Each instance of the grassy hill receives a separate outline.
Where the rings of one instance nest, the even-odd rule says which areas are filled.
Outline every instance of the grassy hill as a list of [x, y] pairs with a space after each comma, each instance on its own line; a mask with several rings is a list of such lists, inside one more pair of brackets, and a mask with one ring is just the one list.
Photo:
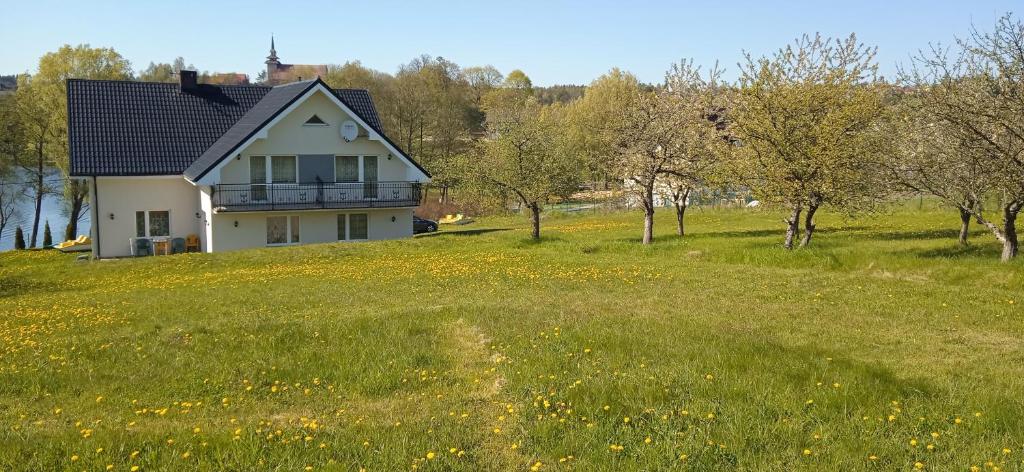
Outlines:
[[672, 236], [672, 215], [659, 214], [655, 246], [640, 246], [640, 213], [547, 218], [541, 244], [529, 242], [525, 220], [498, 218], [410, 240], [90, 262], [50, 251], [0, 254], [0, 470], [733, 470], [970, 470], [1019, 470], [1024, 462], [1024, 274], [1021, 263], [999, 264], [997, 244], [979, 230], [970, 249], [955, 246], [957, 216], [948, 211], [902, 209], [876, 219], [847, 220], [824, 214], [812, 249], [787, 252], [781, 249], [781, 215], [769, 212], [693, 210], [686, 238]]

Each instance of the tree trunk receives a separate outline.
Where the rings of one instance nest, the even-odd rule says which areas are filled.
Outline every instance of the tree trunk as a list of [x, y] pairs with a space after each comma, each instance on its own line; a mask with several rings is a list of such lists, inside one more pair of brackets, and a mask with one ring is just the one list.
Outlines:
[[960, 215], [961, 223], [961, 228], [959, 234], [958, 241], [960, 245], [967, 246], [968, 244], [969, 229], [971, 217], [971, 213], [968, 211], [961, 208], [959, 211]]
[[528, 205], [528, 206], [531, 211], [532, 229], [532, 233], [531, 235], [534, 240], [540, 240], [540, 215], [541, 209], [538, 203], [532, 203]]
[[29, 247], [34, 248], [37, 242], [42, 202], [45, 195], [44, 178], [44, 164], [42, 143], [37, 144], [37, 168], [35, 171], [35, 197], [34, 214], [32, 230]]
[[87, 188], [80, 180], [71, 180], [68, 182], [69, 188], [68, 192], [71, 199], [69, 203], [69, 219], [65, 233], [65, 240], [74, 240], [77, 236], [79, 219], [80, 219], [84, 205], [84, 202], [87, 195]]
[[785, 249], [792, 250], [794, 240], [800, 229], [800, 217], [802, 210], [802, 206], [799, 204], [794, 204], [790, 217], [786, 220], [787, 228], [784, 244]]
[[653, 197], [653, 186], [654, 184], [653, 179], [649, 184], [645, 184], [642, 197], [642, 204], [645, 214], [643, 236], [643, 244], [647, 245], [652, 243], [653, 239], [654, 210]]
[[685, 228], [684, 221], [685, 213], [688, 207], [688, 197], [690, 193], [689, 187], [678, 196], [674, 202], [677, 220], [677, 232], [679, 236], [685, 236]]
[[643, 244], [648, 245], [653, 242], [653, 235], [654, 213], [653, 208], [645, 208], [644, 230], [643, 235]]
[[677, 228], [677, 232], [679, 236], [684, 236], [685, 232], [684, 219], [686, 210], [688, 206], [684, 203], [680, 204], [676, 204]]
[[809, 245], [811, 241], [813, 233], [815, 229], [814, 218], [816, 212], [819, 206], [813, 204], [808, 207], [805, 219], [805, 226], [804, 235], [800, 242], [800, 247], [805, 247]]
[[1001, 261], [1008, 262], [1017, 256], [1018, 250], [1018, 238], [1016, 230], [1016, 219], [1021, 207], [1017, 204], [1004, 206], [1003, 238], [1003, 248], [1001, 256]]

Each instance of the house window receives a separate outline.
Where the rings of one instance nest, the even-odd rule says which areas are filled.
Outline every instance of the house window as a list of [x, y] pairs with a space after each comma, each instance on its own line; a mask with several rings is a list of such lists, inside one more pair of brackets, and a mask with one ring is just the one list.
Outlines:
[[298, 244], [300, 241], [300, 225], [298, 216], [275, 216], [266, 218], [267, 238], [267, 245], [277, 245]]
[[337, 238], [339, 241], [348, 240], [347, 231], [347, 215], [343, 214], [339, 214], [337, 217]]
[[296, 156], [271, 156], [271, 175], [273, 183], [297, 183], [297, 171]]
[[136, 211], [136, 237], [170, 237], [169, 224], [169, 211], [163, 210], [161, 211]]
[[146, 237], [146, 212], [142, 211], [136, 211], [136, 236], [141, 238], [142, 237]]
[[358, 156], [336, 156], [335, 161], [335, 176], [336, 182], [359, 182], [359, 160]]
[[368, 239], [368, 214], [349, 214], [349, 239], [354, 240], [363, 240]]
[[327, 123], [320, 118], [319, 116], [314, 114], [303, 124], [309, 126], [327, 126]]
[[338, 240], [364, 240], [368, 239], [368, 214], [339, 214], [337, 217], [337, 230]]

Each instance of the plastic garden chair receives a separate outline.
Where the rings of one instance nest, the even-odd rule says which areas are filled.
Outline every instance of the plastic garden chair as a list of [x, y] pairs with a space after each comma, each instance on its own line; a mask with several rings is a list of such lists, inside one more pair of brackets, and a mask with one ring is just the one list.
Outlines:
[[171, 254], [177, 254], [184, 253], [186, 249], [186, 241], [184, 238], [176, 237], [171, 240]]
[[190, 252], [200, 252], [200, 241], [198, 236], [194, 234], [191, 234], [186, 237], [185, 251]]
[[137, 257], [146, 256], [153, 256], [153, 247], [152, 243], [149, 239], [145, 238], [137, 238], [134, 243], [135, 247], [134, 255]]

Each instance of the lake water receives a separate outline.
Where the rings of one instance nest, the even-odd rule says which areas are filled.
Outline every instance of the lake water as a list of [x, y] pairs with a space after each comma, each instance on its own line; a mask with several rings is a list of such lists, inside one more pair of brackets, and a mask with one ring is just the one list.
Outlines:
[[[42, 245], [44, 223], [49, 220], [54, 243], [62, 241], [64, 232], [68, 219], [62, 191], [59, 181], [61, 177], [60, 172], [55, 169], [47, 177], [47, 181], [55, 190], [55, 194], [46, 195], [43, 201], [37, 243], [38, 247]], [[25, 235], [26, 245], [30, 242], [32, 224], [34, 213], [34, 200], [31, 196], [32, 192], [30, 186], [27, 192], [29, 196], [21, 201], [16, 219], [5, 227], [0, 237], [0, 251], [13, 249], [15, 229], [17, 225], [21, 225]], [[90, 225], [89, 214], [87, 210], [78, 224], [78, 234], [89, 235]], [[12, 180], [16, 182], [25, 182], [30, 178], [21, 174]]]

